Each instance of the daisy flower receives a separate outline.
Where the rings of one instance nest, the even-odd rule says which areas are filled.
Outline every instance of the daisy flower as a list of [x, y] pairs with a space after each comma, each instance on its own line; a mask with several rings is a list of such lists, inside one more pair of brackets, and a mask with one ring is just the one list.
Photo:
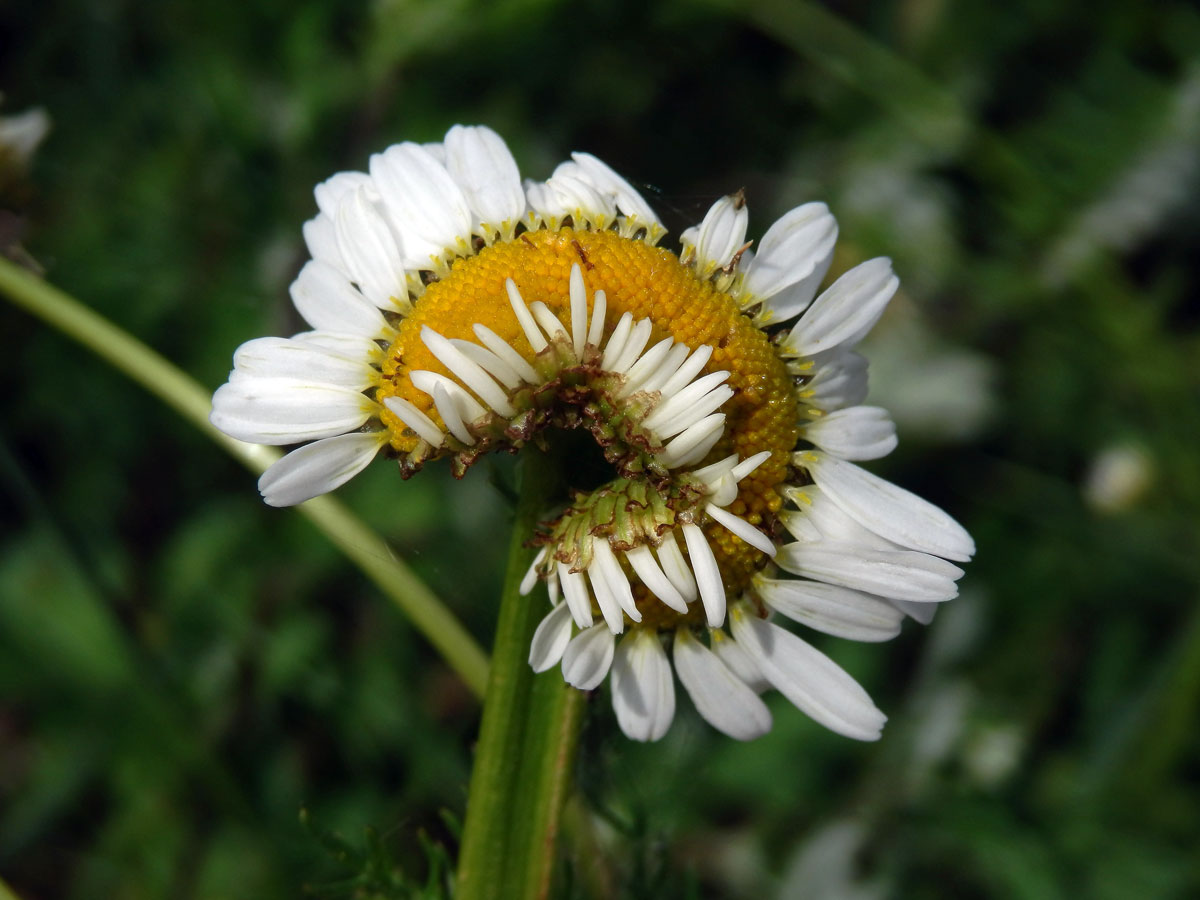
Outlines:
[[856, 464], [887, 455], [896, 445], [895, 428], [885, 410], [867, 405], [867, 362], [854, 348], [876, 322], [899, 285], [887, 258], [856, 265], [818, 294], [832, 258], [838, 225], [823, 203], [800, 205], [772, 224], [754, 250], [746, 239], [749, 211], [741, 193], [719, 199], [699, 224], [683, 233], [679, 254], [658, 246], [666, 229], [632, 185], [595, 157], [576, 152], [545, 181], [523, 181], [504, 140], [487, 128], [454, 126], [440, 144], [401, 143], [371, 157], [367, 172], [338, 173], [315, 189], [319, 214], [303, 227], [311, 257], [290, 289], [294, 305], [313, 330], [287, 338], [261, 338], [239, 347], [230, 379], [214, 396], [213, 424], [242, 441], [298, 446], [265, 472], [258, 486], [268, 504], [289, 506], [338, 487], [382, 453], [396, 459], [405, 478], [435, 458], [448, 457], [457, 475], [491, 450], [515, 451], [550, 428], [589, 434], [607, 462], [609, 481], [574, 494], [532, 537], [539, 550], [521, 588], [527, 595], [544, 582], [551, 604], [533, 639], [528, 660], [537, 672], [559, 665], [568, 684], [590, 691], [609, 679], [616, 719], [629, 738], [655, 741], [669, 729], [676, 708], [675, 674], [703, 718], [728, 735], [747, 740], [770, 730], [771, 716], [759, 694], [771, 686], [820, 724], [854, 739], [876, 740], [886, 719], [859, 685], [833, 661], [778, 622], [784, 619], [849, 640], [882, 641], [897, 635], [905, 615], [927, 623], [938, 603], [950, 599], [974, 546], [965, 530], [941, 510]]

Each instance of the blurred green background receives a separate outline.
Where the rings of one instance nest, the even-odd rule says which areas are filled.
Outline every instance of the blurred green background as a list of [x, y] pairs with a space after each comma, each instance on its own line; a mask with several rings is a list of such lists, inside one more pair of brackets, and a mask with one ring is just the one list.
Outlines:
[[[894, 257], [903, 291], [871, 340], [873, 398], [895, 410], [901, 449], [871, 468], [945, 506], [968, 526], [980, 544], [958, 600], [887, 646], [818, 641], [868, 686], [891, 720], [881, 744], [862, 746], [824, 732], [773, 694], [774, 732], [741, 746], [702, 726], [686, 702], [668, 739], [644, 748], [622, 738], [602, 694], [588, 710], [563, 897], [1183, 898], [1200, 896], [1200, 302], [1200, 13], [1185, 2], [851, 3], [412, 0], [208, 3], [21, 1], [0, 6], [0, 116], [44, 106], [54, 123], [24, 182], [6, 184], [0, 233], [11, 256], [18, 239], [51, 279], [215, 389], [240, 341], [300, 329], [285, 290], [305, 257], [299, 225], [314, 213], [313, 184], [399, 139], [437, 140], [453, 122], [485, 122], [505, 135], [526, 174], [543, 178], [571, 149], [591, 150], [642, 187], [677, 236], [720, 194], [745, 186], [755, 235], [795, 203], [823, 198], [842, 222], [839, 268], [880, 253]], [[443, 811], [461, 816], [479, 706], [396, 611], [297, 514], [264, 507], [248, 474], [141, 390], [26, 314], [0, 303], [0, 874], [22, 898], [253, 898], [377, 896], [397, 868], [419, 882], [430, 867], [419, 836], [455, 848]], [[381, 461], [340, 492], [488, 643], [503, 560], [507, 507], [486, 465], [456, 484], [440, 466], [405, 484]], [[316, 835], [337, 832], [354, 851], [340, 859]]]

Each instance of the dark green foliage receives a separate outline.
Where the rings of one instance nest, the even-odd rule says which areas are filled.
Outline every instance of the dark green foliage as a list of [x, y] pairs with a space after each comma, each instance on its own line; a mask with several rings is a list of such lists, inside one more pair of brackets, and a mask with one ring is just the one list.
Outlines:
[[[434, 140], [453, 122], [487, 122], [507, 137], [526, 173], [541, 178], [572, 149], [589, 149], [641, 185], [677, 236], [721, 193], [745, 186], [755, 235], [796, 202], [824, 198], [841, 220], [842, 267], [880, 253], [894, 257], [905, 291], [871, 340], [875, 397], [898, 412], [901, 450], [872, 468], [952, 510], [980, 543], [960, 600], [885, 647], [816, 640], [865, 684], [891, 718], [882, 743], [864, 747], [824, 732], [776, 697], [774, 732], [747, 746], [704, 728], [683, 698], [675, 729], [657, 746], [636, 746], [619, 736], [602, 691], [590, 705], [560, 884], [563, 897], [1185, 898], [1200, 895], [1200, 304], [1200, 17], [1188, 3], [856, 3], [826, 8], [778, 0], [742, 4], [581, 0], [162, 3], [64, 1], [0, 6], [0, 116], [44, 105], [55, 125], [18, 196], [23, 245], [53, 281], [216, 388], [240, 341], [299, 329], [286, 289], [304, 257], [299, 225], [313, 213], [312, 185], [398, 139]], [[53, 331], [0, 303], [0, 874], [23, 898], [244, 898], [442, 896], [456, 838], [440, 811], [462, 812], [479, 708], [398, 614], [297, 515], [263, 507], [247, 474], [149, 397]], [[454, 482], [440, 465], [404, 484], [381, 462], [340, 492], [487, 643], [507, 540], [508, 459]], [[1116, 447], [1141, 453], [1148, 485], [1112, 510], [1085, 489], [1098, 457]], [[313, 835], [365, 835], [328, 853]]]
[[[360, 851], [334, 833], [321, 832], [314, 824], [307, 810], [301, 810], [300, 823], [313, 838], [348, 874], [344, 879], [306, 887], [306, 894], [321, 898], [353, 898], [357, 900], [442, 900], [452, 895], [454, 862], [443, 846], [422, 830], [416, 836], [425, 859], [428, 873], [423, 884], [405, 876], [389, 844], [399, 836], [393, 834], [388, 841], [373, 828], [367, 827], [364, 832], [364, 848]], [[458, 823], [448, 814], [442, 814], [447, 824], [456, 833], [459, 829]]]

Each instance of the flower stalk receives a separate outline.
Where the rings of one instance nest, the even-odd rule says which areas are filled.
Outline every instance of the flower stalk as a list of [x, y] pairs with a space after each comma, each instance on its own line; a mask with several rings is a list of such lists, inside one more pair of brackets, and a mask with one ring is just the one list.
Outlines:
[[522, 454], [520, 491], [493, 650], [492, 664], [467, 804], [456, 891], [458, 900], [498, 897], [544, 898], [549, 896], [565, 796], [569, 788], [585, 694], [567, 686], [556, 673], [533, 674], [528, 662], [531, 638], [544, 613], [540, 603], [520, 595], [520, 583], [534, 553], [526, 544], [549, 501], [561, 490], [562, 462], [553, 445], [547, 454], [529, 445]]

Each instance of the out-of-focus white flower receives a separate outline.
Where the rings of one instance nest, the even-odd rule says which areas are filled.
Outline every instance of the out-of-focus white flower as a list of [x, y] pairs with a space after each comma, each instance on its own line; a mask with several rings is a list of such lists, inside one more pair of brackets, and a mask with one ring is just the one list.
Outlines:
[[1083, 265], [1101, 251], [1128, 252], [1154, 232], [1172, 212], [1193, 198], [1200, 178], [1200, 66], [1193, 65], [1178, 86], [1157, 134], [1151, 132], [1142, 151], [1134, 155], [1131, 163], [1095, 201], [1081, 210], [1064, 234], [1047, 252], [1041, 275], [1052, 288], [1062, 285]]
[[832, 822], [818, 829], [802, 843], [787, 866], [776, 895], [781, 900], [800, 898], [807, 900], [880, 900], [889, 895], [886, 884], [881, 878], [866, 878], [860, 873], [858, 860], [866, 837], [866, 831], [861, 822], [847, 819]]
[[917, 310], [902, 295], [879, 327], [864, 344], [874, 372], [871, 400], [888, 410], [904, 433], [929, 441], [966, 441], [977, 435], [986, 425], [996, 406], [995, 367], [988, 357], [946, 344], [933, 333]]
[[1092, 461], [1085, 476], [1082, 488], [1084, 499], [1095, 510], [1106, 513], [1116, 513], [1128, 509], [1139, 501], [1153, 482], [1154, 476], [1152, 460], [1142, 448], [1128, 444], [1118, 444], [1103, 449]]
[[1018, 766], [1025, 741], [1020, 729], [1014, 724], [1000, 724], [978, 728], [967, 742], [963, 754], [963, 761], [968, 773], [974, 781], [982, 787], [989, 789], [999, 787]]
[[6, 160], [12, 165], [23, 168], [28, 166], [37, 148], [47, 135], [51, 124], [50, 117], [44, 109], [38, 107], [13, 116], [0, 117], [0, 160]]

